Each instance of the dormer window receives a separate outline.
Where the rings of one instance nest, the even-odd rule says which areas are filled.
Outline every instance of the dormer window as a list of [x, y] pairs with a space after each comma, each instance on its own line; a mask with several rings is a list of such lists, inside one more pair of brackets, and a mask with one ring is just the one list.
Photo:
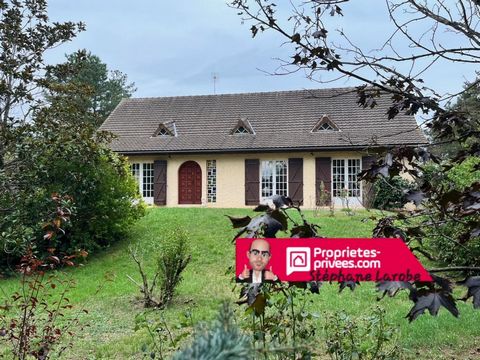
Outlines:
[[230, 134], [233, 135], [245, 135], [252, 134], [254, 135], [255, 133], [252, 126], [248, 120], [249, 119], [244, 118], [240, 118], [237, 123], [235, 127], [231, 130]]
[[330, 119], [328, 115], [323, 115], [322, 117], [313, 128], [310, 132], [322, 132], [329, 131], [327, 132], [335, 131], [339, 131], [339, 129], [334, 122]]
[[318, 129], [320, 131], [324, 130], [329, 131], [333, 131], [335, 130], [333, 126], [330, 123], [326, 122], [322, 124]]
[[176, 127], [174, 122], [170, 121], [165, 123], [160, 123], [158, 127], [152, 136], [155, 137], [163, 137], [176, 136]]
[[245, 127], [241, 126], [239, 127], [235, 130], [234, 134], [249, 134], [249, 132]]
[[161, 128], [158, 132], [157, 136], [168, 136], [170, 135], [169, 131], [164, 128]]

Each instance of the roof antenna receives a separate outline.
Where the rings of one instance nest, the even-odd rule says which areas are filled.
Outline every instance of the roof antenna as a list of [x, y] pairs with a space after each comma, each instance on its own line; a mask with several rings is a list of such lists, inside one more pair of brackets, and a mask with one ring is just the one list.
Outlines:
[[214, 90], [214, 96], [216, 93], [216, 84], [219, 79], [219, 77], [217, 73], [212, 73], [213, 84]]

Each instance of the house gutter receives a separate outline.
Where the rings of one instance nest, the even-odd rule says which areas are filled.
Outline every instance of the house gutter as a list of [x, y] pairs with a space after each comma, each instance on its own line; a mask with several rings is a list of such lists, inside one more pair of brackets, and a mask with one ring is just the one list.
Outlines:
[[271, 148], [239, 149], [227, 149], [195, 150], [178, 150], [170, 151], [148, 150], [122, 151], [118, 150], [113, 150], [116, 152], [125, 155], [170, 155], [181, 154], [185, 155], [206, 154], [210, 154], [227, 153], [231, 154], [250, 153], [275, 153], [288, 151], [289, 152], [322, 152], [340, 150], [354, 150], [356, 151], [361, 150], [365, 151], [370, 150], [383, 150], [390, 147], [403, 146], [421, 146], [429, 144], [427, 143], [413, 143], [411, 144], [392, 144], [372, 146], [361, 145], [355, 146], [343, 146], [321, 147], [307, 147], [285, 148]]

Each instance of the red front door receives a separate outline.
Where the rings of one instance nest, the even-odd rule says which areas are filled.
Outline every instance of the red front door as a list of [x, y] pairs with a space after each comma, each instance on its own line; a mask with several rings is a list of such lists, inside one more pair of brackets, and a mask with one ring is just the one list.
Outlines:
[[179, 173], [179, 204], [201, 204], [201, 190], [202, 188], [201, 183], [202, 179], [201, 170], [200, 166], [194, 161], [187, 161], [180, 166]]

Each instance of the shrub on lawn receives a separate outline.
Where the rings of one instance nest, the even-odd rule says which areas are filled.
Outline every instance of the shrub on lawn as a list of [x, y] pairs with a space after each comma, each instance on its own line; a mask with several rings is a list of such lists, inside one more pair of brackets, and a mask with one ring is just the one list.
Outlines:
[[[140, 200], [137, 187], [128, 167], [127, 161], [114, 153], [106, 146], [111, 137], [108, 133], [97, 132], [96, 128], [84, 118], [88, 115], [62, 107], [53, 105], [36, 113], [34, 123], [19, 130], [15, 146], [8, 155], [18, 160], [9, 168], [0, 169], [0, 183], [7, 185], [0, 188], [0, 270], [13, 269], [27, 248], [32, 248], [36, 256], [43, 257], [48, 255], [48, 248], [55, 248], [60, 252], [71, 253], [81, 249], [91, 252], [101, 247], [106, 247], [122, 237], [134, 221], [143, 214], [144, 207]], [[60, 242], [43, 236], [42, 227], [48, 217], [52, 193], [71, 196], [73, 204], [72, 209], [74, 215]]]
[[[166, 233], [162, 238], [153, 240], [151, 245], [141, 252], [137, 247], [129, 247], [129, 253], [133, 261], [137, 264], [137, 268], [143, 282], [139, 283], [130, 276], [127, 277], [137, 285], [143, 296], [143, 305], [147, 308], [163, 308], [169, 304], [173, 298], [176, 288], [182, 279], [182, 273], [188, 264], [191, 258], [189, 253], [188, 234], [183, 228], [177, 228], [172, 231]], [[154, 259], [156, 270], [153, 277], [148, 277], [144, 259], [147, 253], [151, 256], [151, 254], [155, 254]]]
[[[4, 292], [5, 297], [0, 308], [0, 358], [6, 358], [15, 360], [38, 359], [55, 359], [72, 346], [75, 335], [74, 330], [78, 328], [82, 329], [80, 322], [80, 311], [70, 312], [73, 307], [68, 298], [69, 292], [75, 285], [74, 279], [58, 271], [46, 273], [46, 269], [53, 270], [60, 266], [73, 266], [72, 258], [87, 256], [85, 252], [68, 255], [56, 254], [54, 249], [50, 249], [50, 256], [43, 261], [36, 257], [31, 248], [25, 251], [18, 266], [19, 284], [18, 290], [9, 295]], [[52, 196], [52, 207], [48, 221], [43, 227], [45, 238], [53, 239], [64, 237], [64, 228], [71, 222], [71, 199], [57, 195]]]
[[173, 357], [173, 360], [188, 359], [229, 359], [234, 360], [253, 359], [253, 354], [250, 344], [250, 340], [247, 336], [243, 335], [233, 321], [233, 312], [226, 302], [220, 310], [217, 320], [208, 328], [199, 329], [191, 345], [181, 351], [177, 352]]
[[316, 291], [309, 285], [302, 289], [300, 284], [282, 283], [280, 284], [250, 284], [242, 289], [242, 295], [252, 298], [253, 293], [258, 292], [256, 299], [246, 311], [243, 326], [252, 341], [252, 347], [258, 356], [267, 359], [310, 359], [316, 354], [317, 348], [311, 344], [315, 341], [316, 329], [317, 327], [315, 323], [319, 316], [315, 313], [308, 310], [308, 303], [312, 302], [312, 291]]
[[325, 329], [327, 351], [331, 358], [335, 360], [350, 360], [357, 359], [372, 360], [387, 359], [392, 360], [401, 358], [400, 349], [398, 342], [399, 331], [385, 321], [385, 311], [377, 307], [371, 315], [356, 318], [352, 317], [344, 312], [339, 312], [331, 314], [326, 318]]
[[[435, 258], [444, 265], [463, 266], [478, 266], [478, 260], [480, 257], [480, 236], [472, 238], [469, 242], [461, 243], [467, 232], [467, 223], [476, 223], [480, 222], [480, 218], [477, 214], [467, 217], [461, 222], [447, 218], [441, 219], [440, 224], [434, 227], [426, 227], [424, 230], [425, 234], [424, 241], [427, 249], [430, 253], [435, 254]], [[448, 172], [444, 173], [440, 172], [437, 166], [433, 164], [425, 167], [425, 175], [434, 186], [440, 188], [445, 188], [451, 191], [462, 191], [467, 188], [476, 181], [480, 181], [480, 170], [476, 169], [480, 163], [480, 158], [470, 157], [461, 164], [451, 168]]]
[[374, 186], [374, 196], [373, 207], [379, 209], [387, 210], [392, 209], [401, 208], [408, 202], [405, 198], [405, 194], [408, 190], [412, 189], [412, 184], [407, 181], [399, 176], [396, 176], [391, 179], [386, 179], [382, 178], [375, 181]]
[[[445, 266], [460, 266], [471, 267], [478, 266], [480, 255], [480, 238], [478, 237], [463, 244], [456, 239], [460, 238], [465, 232], [465, 225], [451, 220], [445, 222], [445, 225], [437, 228], [426, 228], [424, 231], [426, 235], [424, 241], [426, 247], [431, 254], [435, 254], [435, 259]], [[479, 221], [479, 217], [471, 217], [471, 221]]]
[[166, 235], [162, 244], [157, 262], [158, 269], [160, 276], [160, 291], [161, 295], [160, 299], [161, 303], [167, 305], [173, 298], [175, 290], [182, 279], [181, 274], [188, 264], [191, 258], [188, 240], [188, 234], [183, 228], [177, 228]]

